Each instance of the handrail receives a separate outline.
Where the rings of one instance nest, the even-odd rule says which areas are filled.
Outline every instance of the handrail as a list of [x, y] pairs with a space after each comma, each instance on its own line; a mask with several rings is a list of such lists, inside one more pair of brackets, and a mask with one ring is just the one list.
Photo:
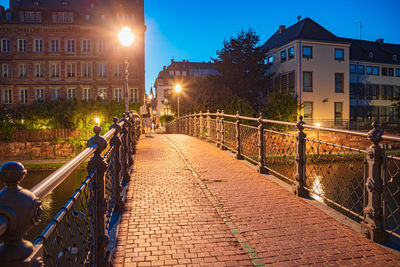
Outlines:
[[[93, 145], [85, 149], [72, 159], [34, 186], [31, 190], [31, 192], [40, 198], [43, 198], [51, 192], [60, 184], [83, 162], [92, 155], [97, 148], [98, 144], [93, 144]], [[103, 135], [106, 140], [110, 139], [114, 133], [116, 129], [112, 129]], [[125, 122], [121, 122], [119, 125], [122, 127]]]

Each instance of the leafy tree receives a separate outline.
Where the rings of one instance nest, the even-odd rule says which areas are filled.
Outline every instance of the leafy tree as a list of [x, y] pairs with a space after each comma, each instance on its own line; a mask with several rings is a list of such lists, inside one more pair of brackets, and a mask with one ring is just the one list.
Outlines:
[[279, 93], [274, 93], [269, 96], [267, 105], [264, 106], [261, 111], [264, 113], [264, 117], [273, 120], [285, 121], [290, 122], [296, 121], [297, 111], [299, 107], [298, 98], [290, 95]]
[[225, 40], [222, 49], [217, 51], [217, 56], [214, 60], [221, 75], [220, 77], [224, 85], [228, 87], [236, 95], [241, 98], [247, 99], [253, 107], [257, 107], [261, 104], [260, 101], [262, 95], [266, 88], [266, 81], [265, 77], [266, 69], [264, 62], [266, 55], [261, 51], [261, 47], [257, 45], [260, 40], [259, 36], [250, 28], [247, 32], [241, 31], [236, 38], [231, 38], [229, 41]]

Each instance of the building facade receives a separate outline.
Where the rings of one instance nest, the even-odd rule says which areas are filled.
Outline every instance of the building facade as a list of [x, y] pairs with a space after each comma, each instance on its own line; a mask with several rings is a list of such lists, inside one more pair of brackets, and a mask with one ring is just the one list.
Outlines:
[[[25, 0], [11, 0], [9, 9], [0, 8], [0, 100], [2, 105], [15, 106], [59, 99], [81, 99], [86, 100], [100, 98], [118, 101], [123, 101], [124, 93], [124, 61], [127, 57], [129, 64], [129, 102], [143, 102], [144, 96], [144, 35], [146, 28], [144, 22], [144, 0], [130, 1], [104, 0], [71, 0], [65, 1], [43, 0], [39, 1]], [[128, 48], [123, 48], [118, 39], [118, 33], [123, 26], [130, 26], [135, 36], [135, 42]]]
[[[386, 44], [378, 44], [377, 42], [360, 41], [336, 36], [309, 18], [302, 20], [288, 28], [280, 26], [279, 29], [263, 46], [266, 56], [266, 63], [268, 65], [268, 73], [271, 76], [270, 85], [268, 89], [271, 92], [282, 92], [297, 95], [302, 105], [300, 112], [304, 116], [306, 122], [316, 124], [319, 123], [320, 126], [348, 127], [350, 122], [358, 120], [368, 122], [377, 118], [374, 114], [377, 110], [386, 116], [380, 116], [380, 121], [395, 121], [396, 119], [393, 108], [391, 108], [391, 97], [398, 95], [397, 87], [400, 85], [400, 78], [396, 77], [395, 72], [399, 68], [399, 61], [384, 61], [381, 57], [367, 58], [367, 62], [364, 55], [365, 47], [357, 43], [373, 43], [374, 48], [380, 45], [385, 46]], [[391, 76], [379, 77], [373, 76], [372, 72], [367, 75], [366, 73], [366, 67], [372, 71], [373, 67], [378, 67], [380, 71], [383, 67], [387, 69], [391, 68]], [[385, 53], [391, 54], [392, 59], [398, 54], [399, 45], [388, 45], [392, 48]], [[367, 94], [361, 88], [370, 88], [368, 98], [373, 98], [380, 101], [370, 101], [371, 99], [367, 99]], [[380, 84], [378, 89], [372, 92], [372, 83]], [[364, 68], [363, 74], [358, 74], [358, 68]], [[379, 92], [383, 92], [385, 96], [382, 97]]]
[[170, 66], [164, 66], [162, 71], [160, 71], [154, 85], [156, 93], [157, 105], [157, 115], [171, 114], [169, 99], [170, 95], [174, 93], [174, 89], [177, 84], [181, 84], [183, 86], [188, 83], [189, 80], [197, 78], [204, 77], [211, 75], [218, 75], [215, 64], [210, 62], [189, 62], [188, 60], [184, 60], [180, 62], [172, 59]]

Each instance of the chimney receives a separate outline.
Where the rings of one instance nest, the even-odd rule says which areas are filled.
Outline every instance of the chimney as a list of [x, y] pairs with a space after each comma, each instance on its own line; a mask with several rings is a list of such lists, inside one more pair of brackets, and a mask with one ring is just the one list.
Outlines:
[[279, 33], [283, 33], [281, 32], [285, 31], [286, 27], [285, 25], [280, 25], [279, 28]]
[[384, 43], [384, 39], [382, 38], [378, 39], [377, 38], [376, 42], [382, 45]]
[[166, 69], [166, 66], [163, 66], [163, 71], [167, 70]]
[[174, 59], [172, 57], [171, 62], [171, 64], [174, 63]]

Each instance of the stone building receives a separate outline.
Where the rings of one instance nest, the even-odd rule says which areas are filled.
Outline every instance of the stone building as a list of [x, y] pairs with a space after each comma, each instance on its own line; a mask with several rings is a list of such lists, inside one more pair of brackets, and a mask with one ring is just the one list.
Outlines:
[[[0, 98], [1, 104], [12, 106], [59, 99], [82, 99], [87, 100], [99, 97], [117, 101], [123, 101], [124, 93], [124, 61], [126, 57], [129, 62], [129, 102], [142, 102], [144, 98], [144, 36], [146, 28], [144, 21], [144, 0], [129, 1], [125, 0], [10, 0], [10, 8], [6, 10], [1, 6], [0, 11]], [[118, 39], [118, 34], [122, 26], [130, 26], [135, 36], [135, 42], [128, 48], [123, 48]]]

